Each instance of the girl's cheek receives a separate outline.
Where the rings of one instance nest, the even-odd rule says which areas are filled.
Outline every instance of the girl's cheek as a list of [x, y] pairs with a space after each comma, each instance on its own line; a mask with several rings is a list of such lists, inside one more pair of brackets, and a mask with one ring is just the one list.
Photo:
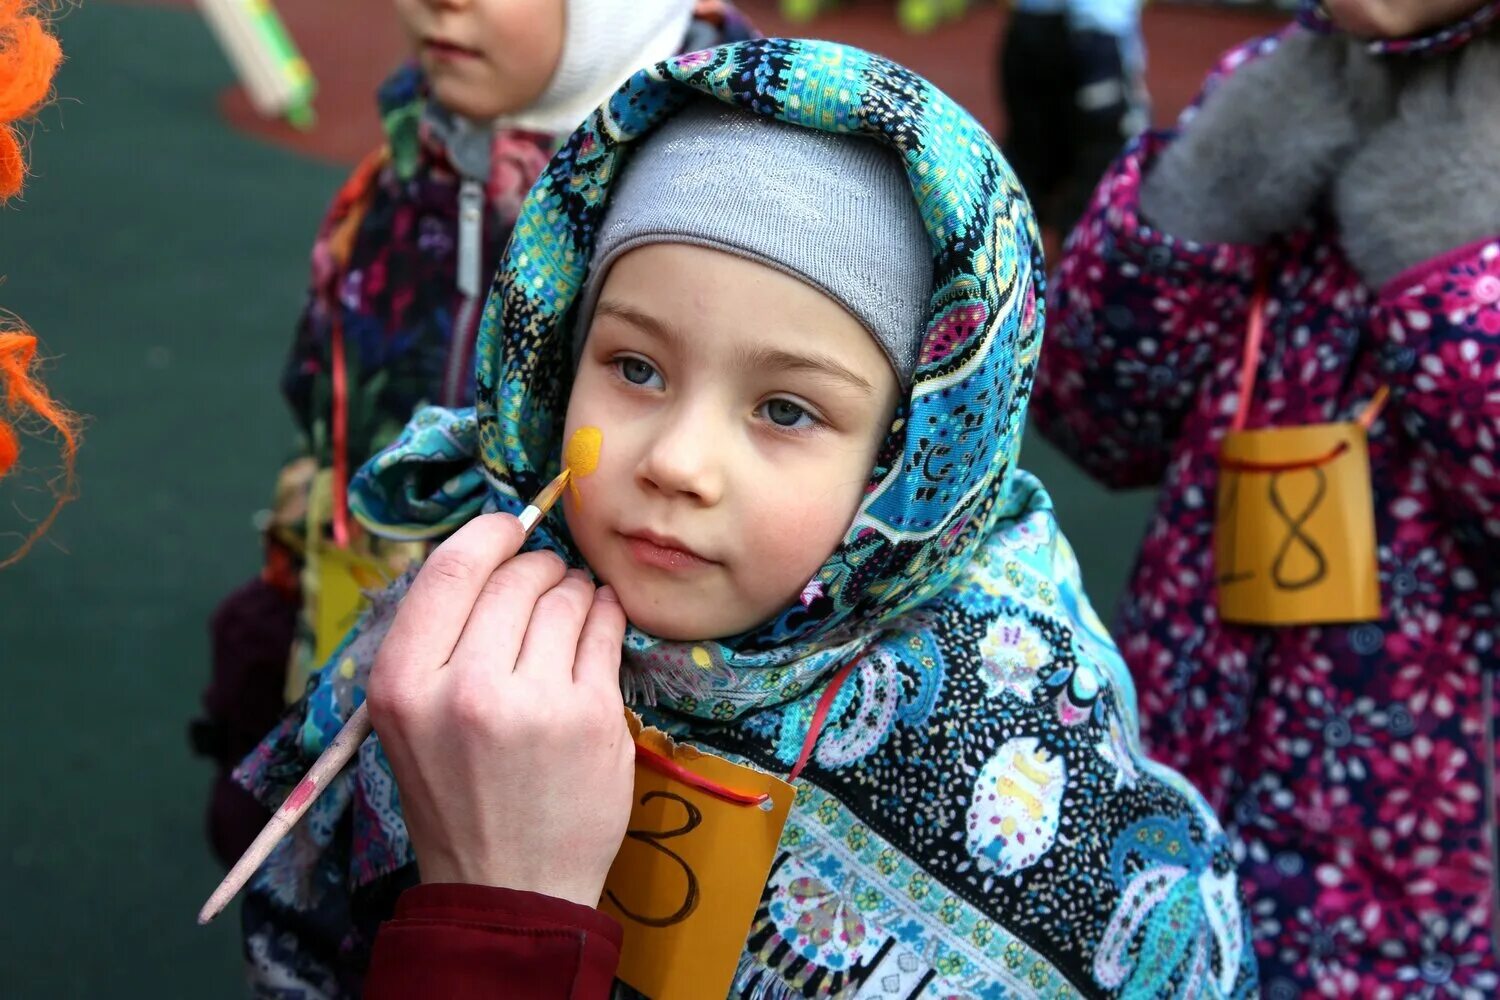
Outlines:
[[832, 497], [819, 497], [816, 490], [793, 490], [773, 498], [767, 497], [753, 508], [754, 539], [746, 539], [750, 546], [747, 551], [757, 553], [756, 560], [775, 581], [775, 591], [796, 594], [838, 546], [852, 518], [852, 512], [844, 512]]

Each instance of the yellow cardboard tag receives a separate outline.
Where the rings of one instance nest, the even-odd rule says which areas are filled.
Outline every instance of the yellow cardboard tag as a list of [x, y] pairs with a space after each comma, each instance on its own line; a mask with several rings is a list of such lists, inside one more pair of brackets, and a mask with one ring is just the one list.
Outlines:
[[366, 603], [364, 592], [378, 589], [388, 582], [386, 574], [378, 562], [357, 552], [328, 545], [319, 548], [315, 625], [315, 662], [319, 664], [326, 662], [356, 622]]
[[696, 776], [739, 793], [770, 794], [769, 808], [735, 803], [638, 763], [635, 774], [634, 802], [627, 835], [607, 879], [600, 907], [623, 925], [623, 945], [618, 977], [653, 1000], [690, 1000], [726, 996], [757, 908], [796, 792], [793, 786], [774, 776], [674, 743], [657, 729], [642, 729], [632, 714], [631, 727], [639, 744]]
[[1222, 447], [1215, 533], [1216, 577], [1220, 618], [1230, 622], [1263, 625], [1293, 625], [1378, 620], [1381, 611], [1366, 427], [1358, 422], [1229, 432]]

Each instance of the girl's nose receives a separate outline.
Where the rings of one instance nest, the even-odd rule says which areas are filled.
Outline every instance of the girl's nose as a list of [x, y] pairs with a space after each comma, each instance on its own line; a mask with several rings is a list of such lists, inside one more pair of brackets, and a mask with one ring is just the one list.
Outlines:
[[638, 477], [644, 484], [664, 494], [681, 496], [703, 506], [713, 506], [723, 499], [724, 477], [723, 433], [715, 430], [713, 422], [700, 414], [684, 409], [673, 412], [647, 449], [638, 468]]

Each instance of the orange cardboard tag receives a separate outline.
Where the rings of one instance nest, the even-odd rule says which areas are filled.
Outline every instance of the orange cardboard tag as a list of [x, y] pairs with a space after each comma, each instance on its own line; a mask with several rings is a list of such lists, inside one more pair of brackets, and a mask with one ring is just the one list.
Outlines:
[[1366, 424], [1359, 422], [1229, 432], [1222, 447], [1215, 533], [1216, 577], [1220, 618], [1230, 622], [1260, 625], [1294, 625], [1377, 620], [1381, 612]]
[[[607, 879], [600, 907], [623, 925], [623, 945], [618, 977], [653, 1000], [691, 1000], [726, 995], [763, 892], [795, 794], [795, 787], [777, 777], [673, 742], [657, 729], [641, 729], [640, 720], [631, 713], [631, 728], [639, 745], [684, 773], [682, 781], [654, 767], [636, 765], [633, 808], [627, 834]], [[748, 796], [770, 795], [765, 805], [743, 804], [702, 788], [705, 783]]]

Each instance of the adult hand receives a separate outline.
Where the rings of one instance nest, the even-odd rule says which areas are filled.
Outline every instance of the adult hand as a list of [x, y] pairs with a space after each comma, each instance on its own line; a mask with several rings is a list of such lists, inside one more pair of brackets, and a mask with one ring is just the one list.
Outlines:
[[1346, 254], [1370, 285], [1376, 289], [1406, 270], [1452, 250], [1500, 234], [1500, 38], [1492, 35], [1474, 39], [1464, 48], [1440, 58], [1425, 59], [1401, 89], [1396, 114], [1355, 155], [1337, 179], [1334, 202]]
[[586, 575], [546, 553], [517, 554], [524, 537], [515, 517], [489, 514], [468, 523], [432, 553], [408, 591], [373, 666], [368, 689], [371, 719], [393, 769], [423, 881], [476, 883], [532, 891], [596, 906], [609, 868], [624, 837], [632, 799], [634, 748], [624, 718], [618, 676], [626, 616], [610, 587], [596, 591]]
[[1390, 113], [1391, 70], [1352, 40], [1294, 29], [1283, 37], [1273, 51], [1246, 64], [1211, 90], [1182, 133], [1162, 154], [1141, 188], [1141, 209], [1148, 222], [1173, 235], [1195, 241], [1257, 244], [1302, 225], [1363, 136]]

